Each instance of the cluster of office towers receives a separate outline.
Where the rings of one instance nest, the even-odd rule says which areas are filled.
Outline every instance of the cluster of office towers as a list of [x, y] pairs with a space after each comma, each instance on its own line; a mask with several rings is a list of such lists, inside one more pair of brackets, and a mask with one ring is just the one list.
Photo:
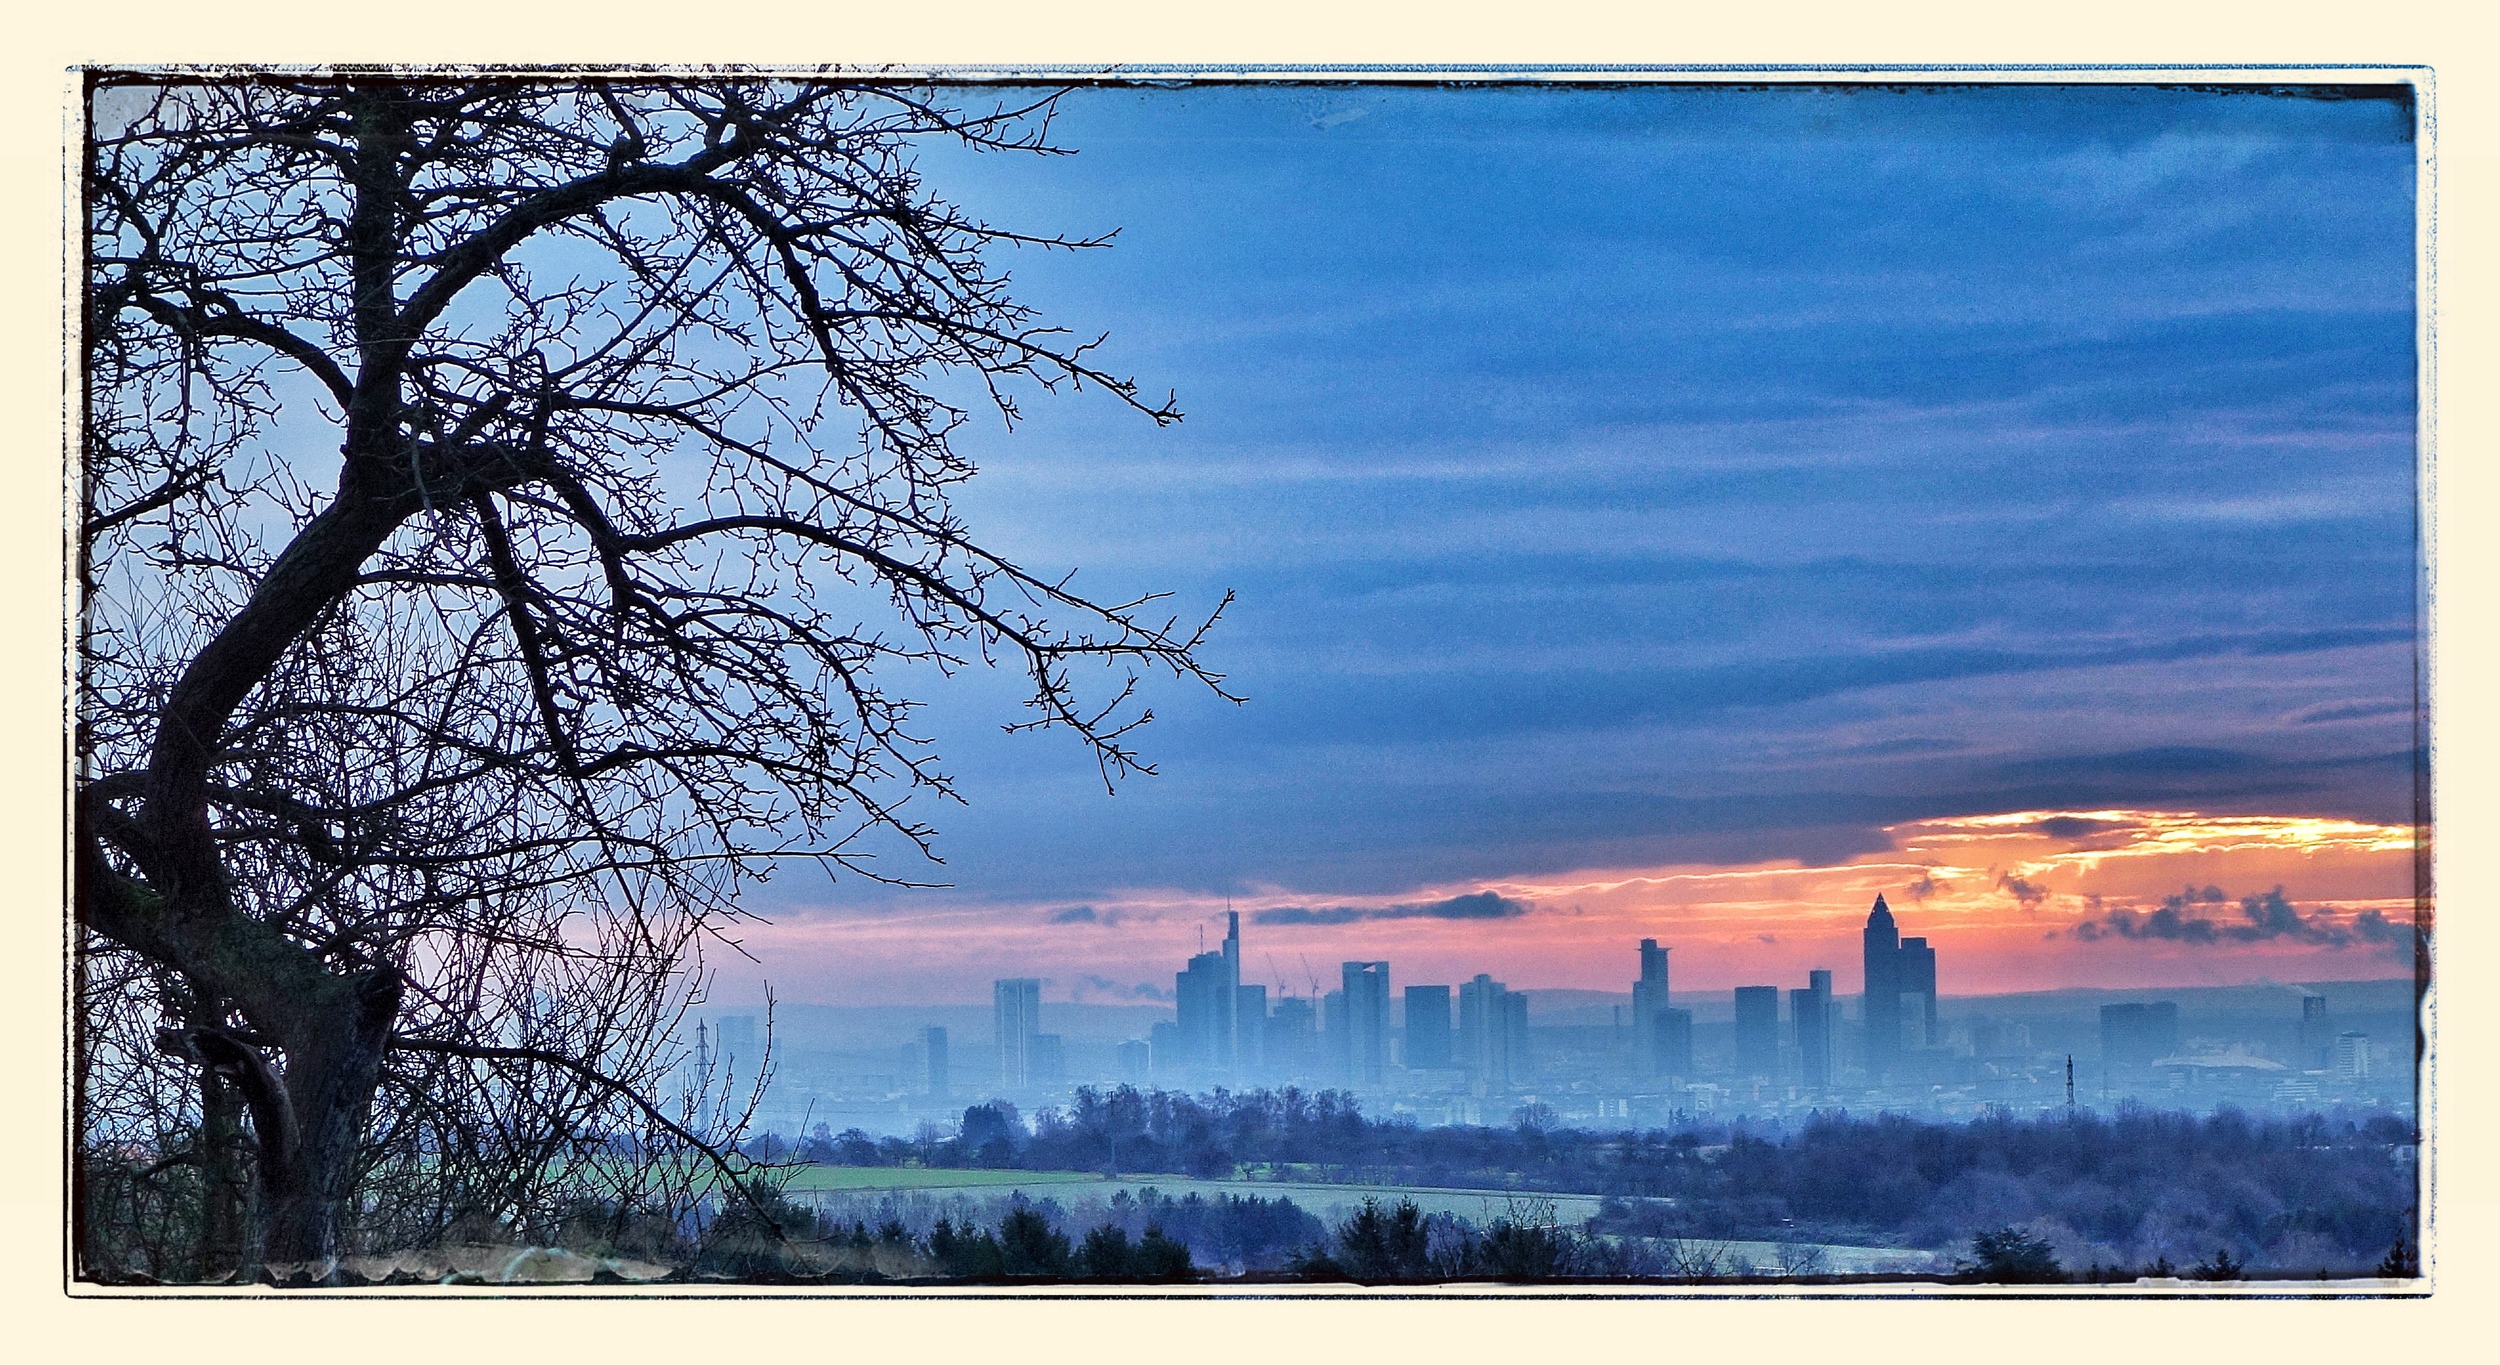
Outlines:
[[[1396, 1071], [1448, 1074], [1479, 1094], [1498, 1093], [1531, 1080], [1526, 997], [1485, 973], [1460, 986], [1413, 985], [1404, 990], [1403, 1053], [1393, 1065], [1390, 964], [1384, 960], [1343, 962], [1340, 988], [1314, 999], [1285, 995], [1271, 1002], [1265, 985], [1243, 983], [1240, 915], [1231, 912], [1221, 946], [1192, 956], [1175, 978], [1177, 1018], [1154, 1025], [1149, 1038], [1120, 1045], [1121, 1071], [1130, 1078], [1217, 1081], [1303, 1075], [1355, 1087], [1381, 1086]], [[1936, 953], [1923, 938], [1902, 938], [1888, 906], [1879, 895], [1864, 930], [1866, 1070], [1879, 1079], [1905, 1052], [1933, 1046], [1937, 1040]], [[1669, 949], [1644, 938], [1632, 994], [1632, 1040], [1637, 1071], [1659, 1078], [1694, 1077], [1692, 1012], [1670, 1003]], [[1057, 1084], [1065, 1073], [1059, 1037], [1039, 1031], [1039, 980], [1018, 977], [994, 985], [1000, 1080], [1012, 1090]], [[1800, 1082], [1811, 1088], [1829, 1088], [1841, 1070], [1841, 1011], [1828, 969], [1815, 969], [1805, 987], [1788, 991]], [[1734, 1072], [1771, 1078], [1781, 1074], [1780, 988], [1766, 985], [1735, 988]]]
[[[1176, 978], [1176, 1020], [1157, 1024], [1144, 1045], [1128, 1044], [1122, 1060], [1151, 1065], [1155, 1074], [1205, 1077], [1314, 1076], [1353, 1086], [1381, 1086], [1392, 1072], [1391, 967], [1385, 960], [1341, 963], [1341, 988], [1312, 999], [1286, 995], [1271, 1003], [1265, 985], [1241, 983], [1240, 916], [1229, 913], [1226, 936], [1218, 949], [1194, 955]], [[1404, 990], [1404, 1070], [1465, 1072], [1479, 1091], [1503, 1090], [1527, 1076], [1526, 998], [1485, 974], [1459, 986], [1409, 986]]]
[[[1924, 938], [1902, 938], [1884, 897], [1878, 895], [1863, 932], [1865, 1068], [1877, 1080], [1900, 1063], [1904, 1053], [1934, 1046], [1938, 1040], [1935, 952]], [[1669, 949], [1647, 938], [1640, 943], [1640, 976], [1633, 986], [1633, 1029], [1640, 1069], [1648, 1075], [1689, 1078], [1697, 1074], [1692, 1055], [1692, 1013], [1669, 1004]], [[1806, 987], [1789, 989], [1790, 1017], [1797, 1046], [1797, 1080], [1808, 1089], [1830, 1089], [1842, 1070], [1842, 1007], [1834, 992], [1832, 970], [1813, 969]], [[1735, 987], [1732, 1071], [1739, 1076], [1774, 1078], [1781, 1075], [1780, 988], [1768, 984]]]

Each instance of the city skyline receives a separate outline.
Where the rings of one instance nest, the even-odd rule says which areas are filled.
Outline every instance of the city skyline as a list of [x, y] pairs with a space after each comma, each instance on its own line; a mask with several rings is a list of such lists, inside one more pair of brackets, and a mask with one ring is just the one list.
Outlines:
[[1464, 90], [1354, 87], [1074, 91], [1053, 127], [1075, 156], [1022, 164], [931, 149], [923, 173], [976, 214], [1117, 241], [1104, 252], [1014, 256], [1018, 291], [1188, 413], [1167, 431], [1078, 399], [1029, 403], [1015, 432], [967, 427], [966, 522], [1012, 552], [1110, 592], [1169, 590], [1180, 614], [1238, 595], [1207, 646], [1243, 706], [1146, 682], [1157, 719], [1133, 738], [1160, 774], [1118, 786], [1049, 735], [1002, 735], [1006, 681], [972, 672], [930, 689], [920, 723], [966, 803], [928, 808], [940, 866], [891, 849], [879, 869], [941, 890], [789, 877], [749, 891], [759, 968], [721, 961], [723, 990], [796, 999], [973, 999], [1005, 968], [1045, 978], [1051, 999], [1167, 999], [1170, 955], [1235, 907], [1281, 959], [1240, 963], [1241, 982], [1300, 988], [1297, 963], [1392, 958], [1454, 983], [1487, 968], [1524, 988], [1595, 987], [1617, 938], [1673, 940], [1691, 982], [1731, 987], [1825, 964], [1855, 976], [1852, 918], [1880, 891], [1919, 908], [1964, 975], [1942, 991], [2409, 973], [2418, 645], [2413, 142], [2403, 99], [2112, 89]]
[[[1595, 870], [1584, 879], [1426, 886], [1405, 897], [1302, 897], [1235, 910], [1229, 899], [1176, 893], [1008, 915], [995, 905], [899, 912], [841, 925], [756, 926], [749, 937], [792, 973], [774, 978], [787, 999], [805, 999], [804, 982], [836, 983], [822, 998], [897, 1004], [981, 998], [988, 989], [980, 943], [1004, 961], [1052, 953], [1078, 968], [1043, 978], [1048, 999], [1100, 1003], [1171, 1003], [1169, 959], [1201, 931], [1221, 932], [1227, 914], [1246, 915], [1263, 942], [1241, 965], [1241, 980], [1307, 995], [1303, 955], [1326, 976], [1340, 961], [1392, 958], [1433, 980], [1461, 981], [1488, 967], [1510, 974], [1521, 989], [1617, 989], [1622, 942], [1647, 936], [1674, 948], [1678, 990], [1727, 989], [1817, 968], [1840, 968], [1839, 994], [1863, 991], [1859, 936], [1869, 901], [1886, 894], [1919, 908], [1931, 941], [1962, 965], [1937, 983], [1945, 997], [2076, 986], [2226, 985], [2269, 980], [2395, 978], [2412, 974], [2412, 829], [2355, 822], [2119, 812], [2032, 812], [1900, 826], [1897, 847], [1829, 866], [1713, 866]], [[847, 980], [813, 954], [943, 933], [963, 952], [960, 968], [902, 983]], [[730, 969], [721, 980], [732, 999], [746, 977]]]

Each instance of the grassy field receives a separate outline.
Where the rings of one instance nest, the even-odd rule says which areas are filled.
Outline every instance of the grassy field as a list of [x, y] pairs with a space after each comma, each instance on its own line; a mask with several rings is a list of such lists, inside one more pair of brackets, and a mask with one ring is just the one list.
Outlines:
[[1104, 1182], [1106, 1178], [1098, 1173], [906, 1167], [852, 1167], [815, 1165], [801, 1168], [788, 1188], [795, 1192], [869, 1192], [893, 1190], [1003, 1193], [1009, 1189], [1039, 1190], [1046, 1186], [1056, 1195], [1062, 1186]]
[[[1105, 1175], [1089, 1172], [891, 1167], [803, 1167], [788, 1188], [794, 1196], [910, 1192], [937, 1195], [1000, 1196], [1016, 1190], [1052, 1198], [1067, 1207], [1151, 1188], [1176, 1200], [1188, 1195], [1287, 1198], [1331, 1225], [1349, 1216], [1369, 1197], [1387, 1204], [1410, 1198], [1426, 1213], [1456, 1213], [1481, 1227], [1532, 1199], [1551, 1199], [1555, 1216], [1569, 1226], [1596, 1214], [1601, 1198], [1588, 1194], [1534, 1195], [1505, 1190], [1335, 1183], [1285, 1179], [1219, 1180], [1167, 1175]], [[1935, 1254], [1911, 1249], [1824, 1246], [1831, 1273], [1920, 1272], [1943, 1268]], [[1783, 1251], [1776, 1244], [1764, 1242], [1714, 1243], [1723, 1257], [1744, 1257], [1762, 1268], [1777, 1264]]]

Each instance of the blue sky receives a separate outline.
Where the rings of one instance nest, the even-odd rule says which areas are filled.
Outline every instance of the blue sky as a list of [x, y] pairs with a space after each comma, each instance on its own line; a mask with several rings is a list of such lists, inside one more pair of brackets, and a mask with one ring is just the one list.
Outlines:
[[[2414, 589], [2414, 153], [2410, 109], [2388, 102], [2149, 90], [1199, 88], [1079, 91], [1055, 127], [1071, 158], [929, 153], [931, 181], [991, 221], [1023, 230], [1120, 234], [1109, 251], [1010, 257], [1019, 295], [1078, 332], [1108, 331], [1108, 364], [1178, 398], [1188, 420], [1166, 431], [1093, 396], [1034, 396], [1012, 435], [984, 422], [962, 444], [983, 466], [962, 507], [989, 542], [1110, 596], [1169, 589], [1183, 613], [1240, 595], [1206, 652], [1249, 703], [1237, 709], [1163, 680], [1142, 748], [1163, 771], [1105, 798], [1091, 762], [1062, 736], [1006, 736], [1015, 679], [966, 676], [934, 690], [927, 723], [970, 805], [925, 808], [959, 897], [1059, 905], [1132, 887], [1359, 894], [1587, 867], [1840, 858], [1885, 844], [1884, 824], [1993, 811], [2127, 807], [2409, 819]], [[826, 908], [892, 906], [895, 892], [778, 881], [759, 899]]]

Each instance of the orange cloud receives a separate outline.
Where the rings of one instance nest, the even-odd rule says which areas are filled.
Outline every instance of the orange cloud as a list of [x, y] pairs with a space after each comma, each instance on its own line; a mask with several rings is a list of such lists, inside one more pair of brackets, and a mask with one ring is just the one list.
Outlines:
[[[1877, 893], [1890, 897], [1905, 933], [1929, 937], [1947, 995], [2083, 986], [2177, 985], [2394, 975], [2411, 962], [2413, 829], [2305, 816], [2217, 816], [2185, 811], [2021, 811], [1921, 821], [1889, 827], [1890, 849], [1841, 862], [1591, 869], [1560, 876], [1422, 886], [1370, 897], [1271, 888], [1233, 899], [1245, 921], [1245, 979], [1305, 992], [1312, 974], [1332, 989], [1342, 960], [1390, 959], [1395, 983], [1456, 982], [1486, 971], [1516, 987], [1628, 988], [1638, 938], [1655, 937], [1672, 948], [1676, 991], [1718, 991], [1742, 984], [1802, 984], [1809, 969], [1833, 968], [1840, 990], [1857, 989], [1859, 929]], [[993, 976], [1043, 975], [1048, 998], [1105, 998], [1125, 985], [1165, 989], [1203, 930], [1220, 938], [1224, 899], [1166, 890], [1135, 889], [1091, 898], [1087, 917], [1053, 906], [945, 905], [872, 917], [812, 915], [752, 932], [746, 942], [787, 998], [868, 1003], [984, 999]]]

